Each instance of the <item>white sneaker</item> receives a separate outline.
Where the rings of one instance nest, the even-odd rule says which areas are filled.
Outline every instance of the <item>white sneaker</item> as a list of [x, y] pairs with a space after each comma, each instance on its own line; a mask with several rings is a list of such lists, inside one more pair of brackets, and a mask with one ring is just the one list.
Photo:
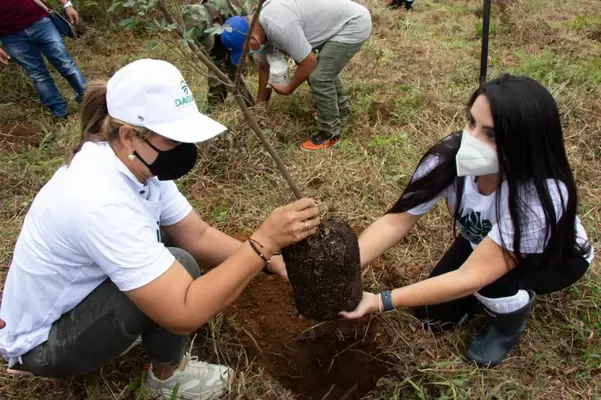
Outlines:
[[[205, 362], [199, 361], [197, 357], [191, 357], [190, 353], [186, 353], [182, 364], [186, 366], [182, 369], [177, 369], [171, 377], [165, 380], [156, 379], [151, 367], [148, 371], [148, 376], [146, 385], [149, 390], [151, 395], [161, 398], [184, 400], [207, 400], [218, 399], [226, 394], [229, 386], [229, 381], [234, 375], [234, 371], [230, 368], [226, 366], [211, 364]], [[177, 397], [173, 397], [175, 391]]]

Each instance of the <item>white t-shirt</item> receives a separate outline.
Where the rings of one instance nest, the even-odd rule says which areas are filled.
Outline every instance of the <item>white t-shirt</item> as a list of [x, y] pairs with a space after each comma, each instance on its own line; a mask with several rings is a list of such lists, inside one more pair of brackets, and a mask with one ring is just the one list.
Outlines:
[[161, 275], [171, 266], [175, 259], [160, 241], [159, 225], [171, 225], [181, 220], [192, 211], [192, 207], [172, 181], [159, 181], [155, 176], [142, 185], [116, 156], [108, 144], [87, 142], [75, 156], [69, 167], [62, 166], [36, 196], [27, 214], [15, 247], [4, 289], [0, 312], [0, 318], [6, 322], [6, 327], [0, 330], [0, 353], [12, 366], [25, 353], [47, 340], [52, 324], [63, 314], [71, 310], [105, 280], [109, 277], [121, 291], [129, 291], [146, 285]]
[[[496, 192], [489, 195], [484, 195], [479, 192], [474, 176], [466, 176], [464, 185], [458, 222], [462, 236], [469, 241], [473, 249], [488, 235], [495, 243], [509, 251], [513, 251], [514, 229], [509, 210], [508, 199], [508, 186], [506, 181], [502, 183], [500, 190], [499, 214], [496, 205]], [[534, 185], [520, 188], [520, 202], [521, 229], [520, 252], [526, 254], [540, 254], [544, 252], [549, 239], [546, 234], [546, 227], [544, 210], [538, 198]], [[547, 179], [546, 185], [554, 206], [557, 220], [563, 215], [564, 209], [567, 204], [567, 189], [564, 183], [556, 180]], [[414, 215], [421, 215], [430, 211], [441, 198], [446, 198], [450, 209], [454, 210], [456, 206], [457, 194], [453, 184], [429, 201], [411, 209], [407, 212]], [[414, 179], [418, 179], [426, 174], [436, 166], [437, 159], [433, 157], [424, 161], [416, 171]], [[589, 240], [578, 216], [574, 220], [576, 231], [576, 242], [581, 246]], [[591, 250], [585, 257], [587, 261], [591, 262], [594, 256], [594, 248], [590, 246]], [[497, 213], [501, 219], [497, 221]]]

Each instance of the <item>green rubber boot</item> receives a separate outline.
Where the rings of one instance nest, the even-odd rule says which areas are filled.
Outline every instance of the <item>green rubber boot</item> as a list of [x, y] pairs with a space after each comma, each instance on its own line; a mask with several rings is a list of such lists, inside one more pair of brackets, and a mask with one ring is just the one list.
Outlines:
[[503, 361], [509, 352], [518, 342], [521, 334], [525, 328], [527, 315], [535, 303], [536, 295], [533, 291], [528, 291], [530, 299], [528, 303], [520, 309], [509, 313], [497, 313], [490, 310], [486, 306], [482, 305], [483, 310], [486, 314], [487, 324], [486, 329], [470, 343], [465, 353], [467, 360], [474, 362], [480, 367], [494, 367]]

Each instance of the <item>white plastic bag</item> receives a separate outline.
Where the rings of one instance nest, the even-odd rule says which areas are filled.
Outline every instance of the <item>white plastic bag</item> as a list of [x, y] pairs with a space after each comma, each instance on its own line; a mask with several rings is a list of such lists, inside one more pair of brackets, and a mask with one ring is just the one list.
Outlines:
[[267, 60], [270, 66], [270, 74], [269, 81], [273, 83], [280, 84], [289, 84], [289, 66], [285, 56], [279, 52], [275, 51], [272, 53], [267, 54]]

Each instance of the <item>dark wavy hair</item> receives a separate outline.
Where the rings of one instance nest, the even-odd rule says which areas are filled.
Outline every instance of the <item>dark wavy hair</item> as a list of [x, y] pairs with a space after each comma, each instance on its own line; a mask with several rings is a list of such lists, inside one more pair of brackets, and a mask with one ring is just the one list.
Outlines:
[[[567, 259], [574, 254], [585, 255], [590, 249], [590, 245], [576, 246], [575, 221], [578, 199], [574, 178], [567, 158], [557, 104], [548, 90], [531, 78], [505, 74], [499, 78], [486, 82], [473, 93], [468, 102], [470, 109], [478, 96], [485, 95], [489, 101], [494, 124], [494, 131], [499, 163], [500, 182], [507, 181], [509, 200], [509, 211], [514, 228], [513, 257], [518, 264], [522, 259], [520, 243], [523, 231], [521, 210], [527, 209], [528, 205], [521, 195], [524, 185], [533, 184], [537, 197], [544, 211], [546, 235], [549, 239], [540, 268], [552, 267], [561, 268], [568, 265]], [[427, 160], [436, 157], [437, 165], [428, 173], [418, 178], [414, 175], [399, 199], [386, 213], [398, 213], [407, 211], [433, 198], [444, 189], [453, 185], [457, 195], [457, 202], [453, 212], [454, 226], [458, 218], [465, 177], [458, 178], [455, 159], [461, 140], [461, 132], [455, 132], [444, 138], [429, 149], [422, 158], [416, 170]], [[562, 198], [563, 215], [558, 222], [546, 179], [552, 179], [565, 184], [568, 198]], [[500, 190], [496, 190], [497, 220], [499, 221]]]

